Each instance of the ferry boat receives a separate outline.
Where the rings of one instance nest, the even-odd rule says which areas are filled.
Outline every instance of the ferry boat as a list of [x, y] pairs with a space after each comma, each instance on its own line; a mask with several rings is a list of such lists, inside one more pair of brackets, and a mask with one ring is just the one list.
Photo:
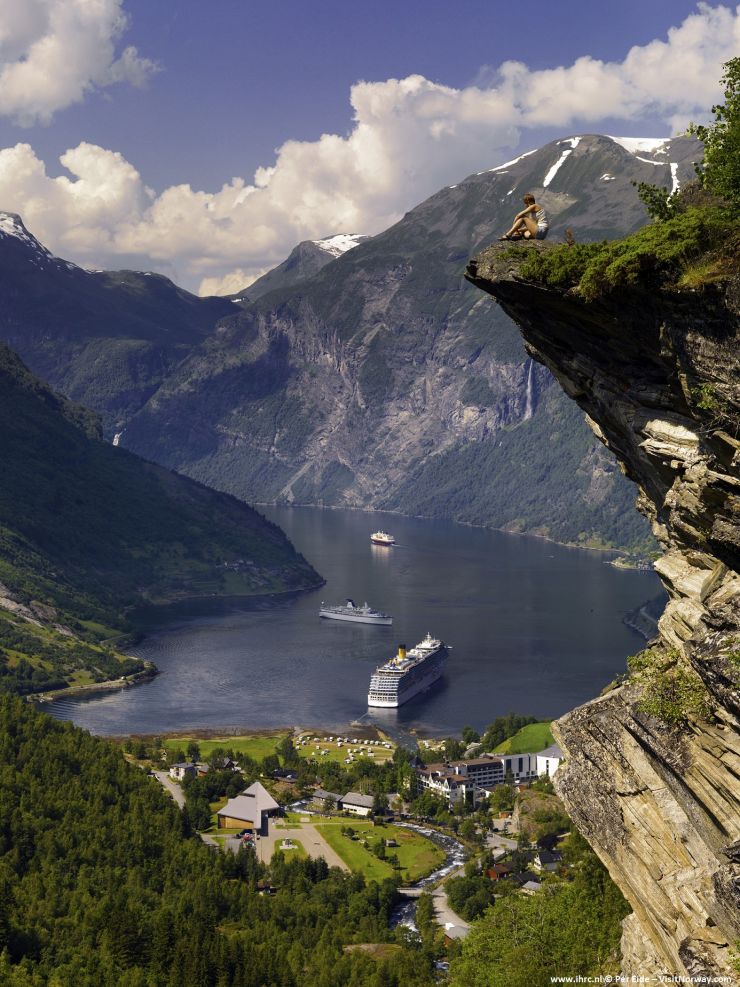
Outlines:
[[348, 598], [345, 605], [328, 605], [322, 602], [319, 613], [319, 617], [367, 624], [382, 625], [391, 625], [393, 618], [389, 615], [371, 608], [366, 601], [363, 606], [357, 606], [352, 599]]
[[381, 530], [371, 534], [371, 544], [386, 546], [391, 546], [395, 544], [395, 539], [393, 535]]
[[368, 707], [396, 708], [400, 706], [419, 693], [426, 690], [442, 676], [450, 648], [443, 642], [428, 634], [421, 642], [407, 652], [404, 645], [399, 646], [397, 654], [375, 670], [371, 678], [368, 696]]

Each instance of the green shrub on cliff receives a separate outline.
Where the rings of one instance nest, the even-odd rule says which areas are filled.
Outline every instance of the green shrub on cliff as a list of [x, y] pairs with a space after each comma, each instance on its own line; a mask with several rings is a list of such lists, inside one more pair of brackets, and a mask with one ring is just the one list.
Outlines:
[[706, 719], [711, 715], [711, 706], [706, 687], [695, 671], [681, 661], [678, 651], [673, 649], [650, 648], [628, 659], [632, 680], [643, 687], [643, 692], [638, 704], [638, 710], [666, 723], [678, 726], [691, 720]]
[[542, 252], [528, 251], [519, 271], [521, 277], [547, 287], [562, 289], [573, 288], [585, 301], [593, 301], [617, 289], [658, 284], [671, 285], [677, 282], [686, 268], [697, 259], [713, 251], [720, 251], [733, 242], [736, 230], [736, 220], [731, 210], [723, 206], [710, 205], [697, 208], [690, 208], [666, 221], [648, 225], [628, 237], [609, 242], [560, 247]]

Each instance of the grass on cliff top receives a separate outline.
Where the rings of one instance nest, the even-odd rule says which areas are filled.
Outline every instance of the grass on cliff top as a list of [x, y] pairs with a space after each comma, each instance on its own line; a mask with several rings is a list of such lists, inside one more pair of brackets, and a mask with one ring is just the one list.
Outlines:
[[627, 237], [615, 241], [587, 244], [564, 245], [539, 253], [520, 247], [511, 248], [510, 254], [524, 260], [518, 272], [524, 279], [557, 289], [574, 289], [585, 301], [592, 301], [618, 288], [659, 283], [668, 286], [696, 288], [719, 279], [734, 268], [740, 244], [737, 231], [737, 210], [727, 206], [714, 205], [689, 209], [663, 222], [653, 222]]
[[554, 744], [554, 739], [550, 729], [551, 720], [527, 725], [522, 728], [514, 735], [496, 746], [496, 753], [514, 754], [538, 752]]

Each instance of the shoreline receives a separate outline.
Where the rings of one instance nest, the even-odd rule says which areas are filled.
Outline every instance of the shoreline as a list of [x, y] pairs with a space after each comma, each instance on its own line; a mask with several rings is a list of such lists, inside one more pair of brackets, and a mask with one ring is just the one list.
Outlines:
[[[502, 534], [541, 540], [564, 548], [609, 554], [623, 557], [633, 555], [633, 551], [626, 548], [618, 548], [559, 541], [549, 536], [533, 531], [518, 531], [493, 525], [481, 524], [449, 517], [441, 517], [420, 514], [410, 515], [396, 511], [345, 505], [326, 505], [295, 503], [250, 502], [250, 506], [259, 509], [265, 508], [340, 511], [344, 510], [356, 513], [388, 515], [392, 517], [448, 523], [486, 531], [494, 531]], [[608, 564], [616, 565], [617, 560], [607, 560]], [[631, 565], [618, 568], [632, 569]]]
[[43, 704], [52, 702], [62, 698], [110, 691], [132, 687], [150, 681], [160, 674], [160, 670], [153, 663], [139, 658], [148, 666], [143, 670], [132, 675], [84, 685], [69, 686], [58, 689], [26, 694], [23, 698], [28, 702]]

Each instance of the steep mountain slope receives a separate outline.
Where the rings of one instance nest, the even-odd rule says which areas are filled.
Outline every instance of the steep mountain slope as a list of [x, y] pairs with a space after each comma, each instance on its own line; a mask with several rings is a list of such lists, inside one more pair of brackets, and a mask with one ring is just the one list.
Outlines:
[[107, 431], [117, 431], [119, 423], [135, 412], [192, 346], [204, 339], [219, 319], [235, 308], [226, 298], [197, 298], [159, 275], [131, 271], [89, 272], [53, 256], [25, 228], [19, 216], [0, 211], [0, 338], [20, 354], [32, 371], [72, 398], [102, 413]]
[[126, 630], [126, 610], [136, 604], [199, 595], [250, 595], [318, 586], [320, 578], [295, 551], [279, 529], [244, 504], [101, 441], [98, 417], [62, 398], [33, 377], [9, 348], [0, 344], [0, 459], [3, 468], [0, 508], [0, 684], [23, 691], [36, 687], [90, 680], [77, 674], [94, 668], [98, 679], [118, 674], [113, 653], [96, 651], [97, 644]]
[[600, 856], [632, 906], [622, 940], [623, 972], [628, 979], [672, 977], [684, 982], [737, 983], [737, 944], [740, 938], [740, 272], [735, 210], [709, 201], [647, 228], [623, 243], [582, 251], [536, 245], [528, 255], [499, 244], [483, 252], [468, 268], [472, 282], [495, 297], [520, 326], [529, 354], [548, 368], [589, 417], [594, 430], [640, 487], [639, 505], [665, 552], [655, 565], [670, 597], [651, 648], [629, 661], [630, 677], [592, 702], [566, 715], [553, 727], [567, 756], [554, 781], [578, 826]]
[[557, 142], [437, 193], [384, 233], [360, 244], [293, 288], [274, 290], [220, 323], [218, 330], [186, 359], [127, 426], [124, 441], [132, 449], [246, 499], [370, 507], [433, 515], [547, 534], [562, 541], [633, 545], [646, 542], [647, 527], [627, 509], [634, 495], [544, 372], [527, 359], [509, 318], [482, 299], [462, 278], [465, 259], [507, 227], [524, 191], [534, 191], [551, 214], [554, 239], [572, 226], [578, 241], [597, 239], [636, 229], [646, 218], [631, 181], [657, 181], [668, 185], [688, 179], [700, 145], [689, 139], [626, 145], [607, 137], [587, 136]]
[[340, 234], [315, 241], [303, 241], [294, 248], [286, 260], [241, 291], [228, 297], [235, 302], [253, 302], [271, 291], [290, 287], [316, 274], [333, 260], [368, 238], [363, 235]]

